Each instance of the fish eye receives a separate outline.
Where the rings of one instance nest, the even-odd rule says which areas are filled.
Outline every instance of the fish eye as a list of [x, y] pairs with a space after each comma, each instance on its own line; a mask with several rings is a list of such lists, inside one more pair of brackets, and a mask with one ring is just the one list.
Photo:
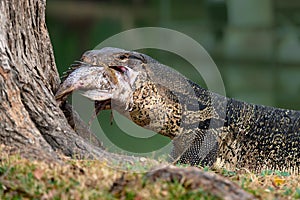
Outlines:
[[146, 60], [142, 54], [137, 55], [131, 54], [123, 54], [118, 57], [120, 60], [131, 59], [138, 60], [144, 63], [147, 63]]

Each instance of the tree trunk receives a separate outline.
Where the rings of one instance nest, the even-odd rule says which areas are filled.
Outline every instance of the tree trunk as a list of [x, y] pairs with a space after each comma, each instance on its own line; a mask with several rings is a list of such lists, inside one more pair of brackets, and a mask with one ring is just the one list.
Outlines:
[[[0, 110], [0, 143], [12, 150], [16, 150], [25, 156], [43, 159], [58, 160], [57, 151], [67, 156], [72, 156], [101, 159], [116, 160], [124, 161], [124, 157], [120, 158], [116, 155], [112, 155], [101, 149], [101, 144], [97, 139], [72, 111], [70, 105], [65, 105], [65, 115], [59, 107], [53, 95], [57, 88], [60, 82], [54, 59], [53, 52], [45, 21], [45, 10], [46, 0], [2, 0], [0, 3]], [[75, 131], [69, 124], [75, 123], [79, 126]], [[82, 138], [90, 138], [92, 135], [92, 142], [86, 141]], [[125, 157], [130, 162], [134, 159]]]

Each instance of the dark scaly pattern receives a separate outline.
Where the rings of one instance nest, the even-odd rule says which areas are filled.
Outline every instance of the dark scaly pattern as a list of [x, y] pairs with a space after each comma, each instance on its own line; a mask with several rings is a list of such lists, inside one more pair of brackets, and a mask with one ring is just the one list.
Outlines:
[[[288, 110], [247, 103], [215, 94], [204, 89], [194, 83], [190, 82], [194, 89], [199, 103], [199, 110], [212, 106], [212, 96], [219, 101], [226, 101], [226, 114], [224, 120], [216, 116], [199, 122], [198, 128], [194, 129], [193, 134], [193, 139], [190, 146], [179, 158], [179, 162], [184, 163], [189, 163], [193, 165], [214, 165], [218, 167], [224, 167], [232, 169], [245, 167], [251, 170], [256, 171], [267, 169], [287, 170], [293, 173], [299, 173], [300, 159], [300, 111]], [[179, 142], [174, 139], [175, 150], [177, 145], [184, 145], [185, 137], [178, 137]], [[201, 149], [206, 145], [207, 153], [201, 156]], [[216, 103], [213, 109], [216, 113], [221, 109]], [[209, 124], [211, 120], [215, 120], [215, 125], [210, 128]], [[180, 138], [184, 138], [182, 144], [180, 144]], [[194, 110], [195, 115], [200, 111]], [[190, 131], [186, 129], [182, 134]], [[204, 137], [209, 138], [204, 141]]]

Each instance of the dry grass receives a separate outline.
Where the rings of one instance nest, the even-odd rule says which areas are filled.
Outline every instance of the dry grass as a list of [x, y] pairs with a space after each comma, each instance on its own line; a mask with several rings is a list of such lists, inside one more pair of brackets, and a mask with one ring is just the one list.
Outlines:
[[273, 171], [269, 170], [263, 171], [259, 174], [255, 174], [250, 172], [243, 171], [243, 170], [236, 172], [228, 171], [224, 169], [217, 172], [237, 183], [244, 189], [255, 196], [260, 199], [300, 199], [300, 175], [290, 175], [289, 173], [277, 171]]
[[[145, 174], [127, 173], [115, 170], [106, 166], [103, 162], [87, 160], [88, 161], [71, 160], [67, 160], [65, 165], [35, 161], [24, 159], [17, 155], [10, 156], [1, 150], [0, 155], [0, 199], [132, 199], [136, 200], [143, 199], [218, 199], [200, 189], [196, 190], [190, 190], [184, 187], [179, 183], [169, 183], [164, 181], [152, 183], [145, 179]], [[289, 199], [293, 199], [300, 198], [300, 176], [279, 172], [265, 171], [260, 174], [255, 174], [247, 172], [233, 172], [224, 170], [220, 170], [215, 173], [222, 174], [240, 185], [247, 191], [253, 194], [260, 199], [272, 199], [276, 198]]]
[[66, 160], [64, 165], [53, 163], [47, 163], [39, 161], [32, 161], [22, 158], [17, 155], [9, 156], [3, 150], [0, 154], [0, 199], [77, 199], [133, 199], [137, 200], [142, 199], [194, 199], [200, 197], [204, 199], [218, 199], [204, 192], [200, 189], [191, 191], [184, 188], [180, 183], [168, 183], [163, 181], [159, 182], [151, 183], [145, 179], [145, 174], [130, 173], [126, 173], [112, 169], [102, 162], [89, 160], [84, 161], [76, 160]]

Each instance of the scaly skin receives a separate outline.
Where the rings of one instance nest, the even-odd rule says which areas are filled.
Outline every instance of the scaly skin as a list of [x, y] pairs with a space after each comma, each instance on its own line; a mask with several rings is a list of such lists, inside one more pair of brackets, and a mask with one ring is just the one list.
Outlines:
[[250, 104], [215, 94], [201, 87], [164, 65], [146, 55], [131, 51], [113, 48], [106, 48], [99, 50], [85, 52], [76, 68], [69, 72], [66, 79], [61, 85], [55, 96], [58, 101], [64, 101], [67, 95], [76, 90], [84, 89], [83, 95], [96, 101], [97, 113], [105, 109], [115, 109], [138, 125], [171, 138], [174, 146], [171, 155], [173, 161], [195, 165], [205, 165], [219, 167], [224, 167], [231, 170], [238, 168], [246, 168], [253, 171], [259, 171], [266, 169], [284, 170], [293, 173], [299, 173], [300, 159], [300, 150], [299, 146], [300, 136], [300, 112]]

